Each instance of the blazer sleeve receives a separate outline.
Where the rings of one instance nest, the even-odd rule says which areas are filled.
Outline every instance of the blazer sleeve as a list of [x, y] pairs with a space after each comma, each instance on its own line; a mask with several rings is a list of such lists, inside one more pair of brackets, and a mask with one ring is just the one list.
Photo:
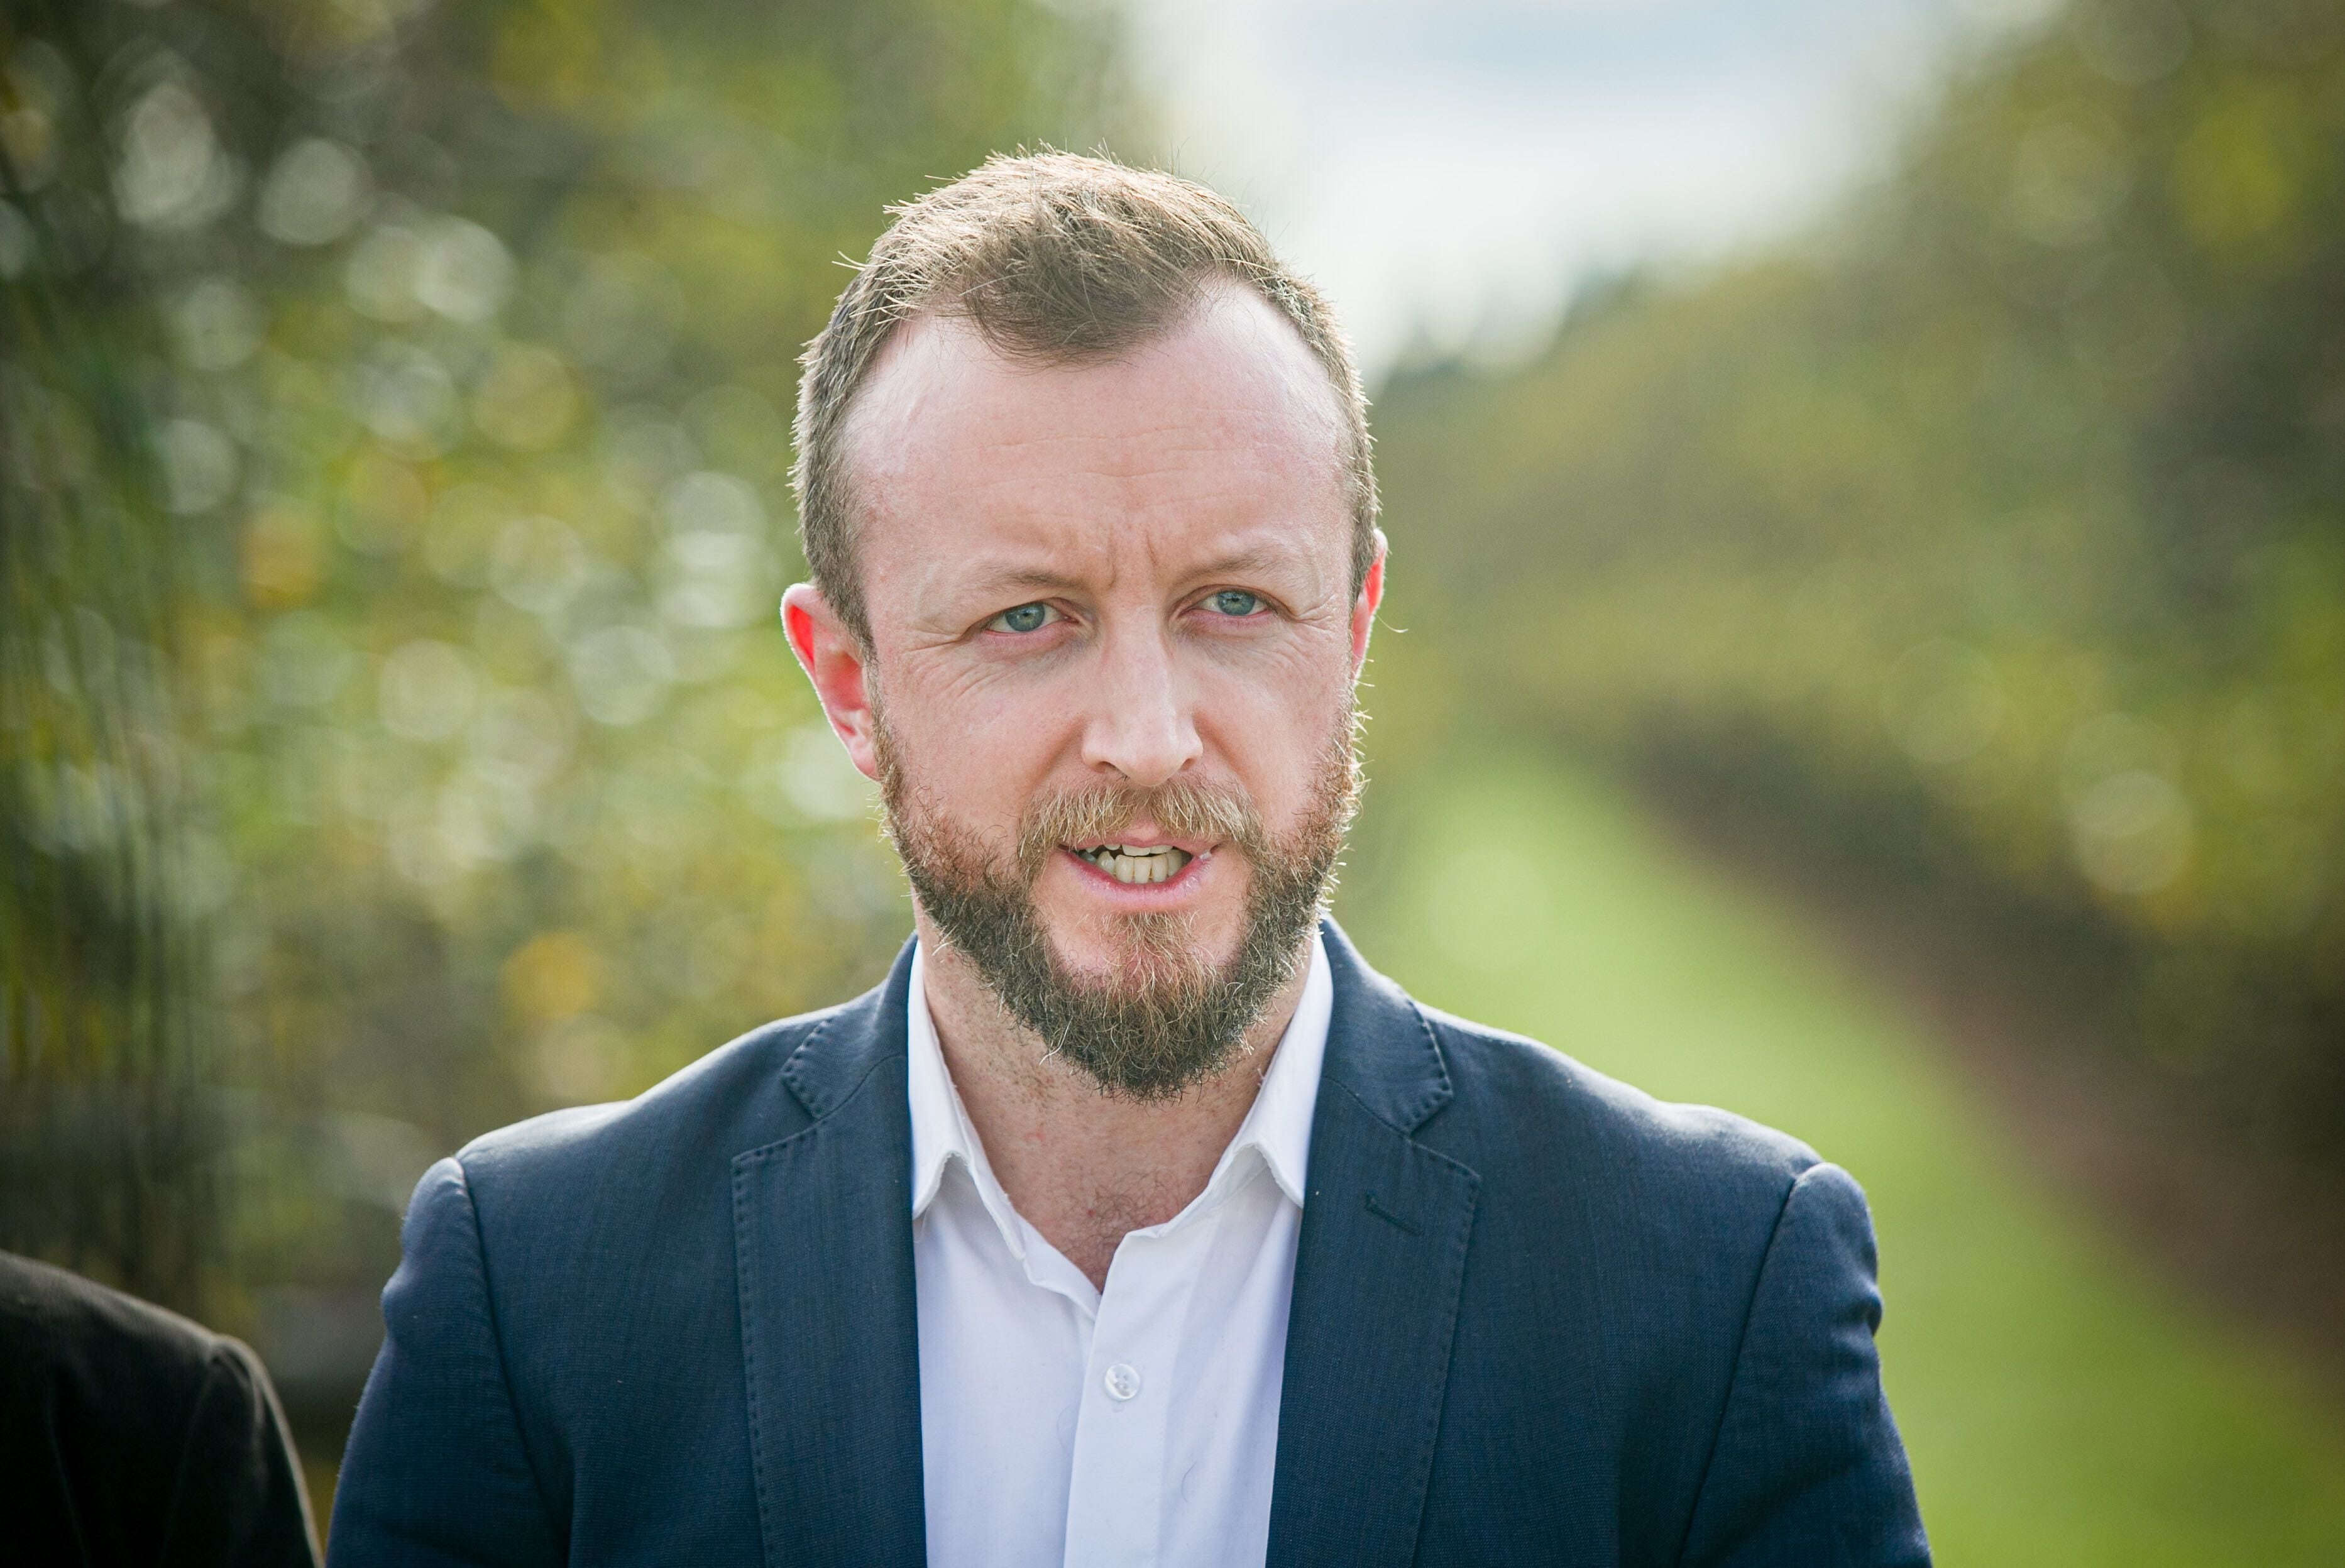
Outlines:
[[411, 1202], [402, 1234], [403, 1259], [382, 1295], [386, 1337], [362, 1395], [336, 1490], [327, 1557], [339, 1568], [383, 1564], [516, 1568], [560, 1563], [566, 1553], [524, 1446], [504, 1361], [477, 1215], [463, 1168], [452, 1158], [428, 1170]]
[[213, 1350], [182, 1440], [179, 1472], [170, 1503], [160, 1557], [166, 1563], [239, 1563], [250, 1568], [313, 1568], [317, 1559], [306, 1492], [285, 1420], [265, 1370], [249, 1348], [223, 1337]]
[[1904, 1452], [1882, 1390], [1874, 1337], [1881, 1313], [1873, 1230], [1863, 1192], [1844, 1170], [1823, 1163], [1805, 1170], [1792, 1185], [1760, 1271], [1728, 1398], [1680, 1561], [1690, 1568], [1901, 1568], [1929, 1563], [1929, 1554]]

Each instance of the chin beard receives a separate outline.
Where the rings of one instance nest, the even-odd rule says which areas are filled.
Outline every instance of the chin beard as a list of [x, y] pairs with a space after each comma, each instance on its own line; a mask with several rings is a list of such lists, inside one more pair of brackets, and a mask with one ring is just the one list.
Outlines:
[[[980, 837], [938, 812], [934, 794], [909, 784], [884, 722], [877, 736], [888, 829], [915, 894], [943, 938], [965, 956], [1012, 1019], [1040, 1038], [1045, 1053], [1073, 1064], [1108, 1095], [1142, 1101], [1168, 1100], [1231, 1064], [1271, 999], [1298, 973], [1328, 890], [1358, 794], [1359, 777], [1347, 711], [1323, 761], [1313, 800], [1293, 830], [1272, 837], [1244, 794], [1179, 782], [1147, 789], [1114, 786], [1049, 796], [1034, 803], [1021, 823], [1014, 862], [988, 852]], [[1031, 889], [1049, 857], [1065, 844], [1106, 840], [1144, 815], [1171, 837], [1210, 839], [1244, 856], [1251, 873], [1244, 930], [1235, 954], [1218, 963], [1201, 954], [1185, 915], [1112, 916], [1119, 952], [1107, 974], [1075, 971], [1063, 963], [1042, 923]]]

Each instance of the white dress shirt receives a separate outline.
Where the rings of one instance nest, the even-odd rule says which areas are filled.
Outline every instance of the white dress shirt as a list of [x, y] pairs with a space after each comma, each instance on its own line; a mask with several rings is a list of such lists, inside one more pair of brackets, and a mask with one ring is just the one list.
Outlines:
[[1315, 934], [1304, 989], [1251, 1108], [1202, 1193], [1170, 1221], [1125, 1235], [1101, 1291], [1014, 1209], [998, 1182], [948, 1073], [925, 995], [921, 954], [915, 952], [909, 996], [909, 1063], [927, 1556], [933, 1568], [1233, 1568], [1265, 1561], [1289, 1305], [1312, 1124], [1333, 999], [1327, 956]]

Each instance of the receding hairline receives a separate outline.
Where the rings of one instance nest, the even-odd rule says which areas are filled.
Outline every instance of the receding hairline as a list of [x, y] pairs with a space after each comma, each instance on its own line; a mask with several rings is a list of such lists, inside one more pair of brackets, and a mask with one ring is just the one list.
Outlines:
[[1297, 326], [1250, 281], [1229, 272], [1203, 275], [1152, 329], [1112, 350], [1075, 354], [1054, 354], [997, 339], [969, 313], [946, 299], [905, 314], [869, 358], [848, 398], [835, 428], [839, 483], [850, 529], [858, 530], [870, 512], [857, 473], [864, 429], [869, 420], [874, 390], [897, 369], [917, 334], [933, 341], [940, 331], [978, 348], [995, 363], [1031, 376], [1125, 365], [1165, 349], [1218, 309], [1233, 307], [1272, 342], [1277, 378], [1326, 439], [1334, 503], [1347, 527], [1351, 521], [1348, 501], [1350, 434], [1344, 391], [1336, 387]]
[[1048, 149], [993, 157], [961, 177], [888, 210], [893, 217], [803, 356], [792, 478], [810, 573], [852, 635], [868, 648], [869, 629], [854, 555], [861, 506], [846, 480], [848, 436], [864, 421], [863, 394], [883, 361], [898, 357], [903, 327], [928, 316], [970, 319], [1000, 359], [1054, 367], [1112, 361], [1174, 332], [1224, 280], [1244, 286], [1287, 320], [1335, 396], [1342, 490], [1352, 523], [1352, 578], [1355, 593], [1383, 547], [1365, 400], [1352, 352], [1328, 301], [1309, 280], [1283, 264], [1260, 232], [1228, 198], [1180, 175]]

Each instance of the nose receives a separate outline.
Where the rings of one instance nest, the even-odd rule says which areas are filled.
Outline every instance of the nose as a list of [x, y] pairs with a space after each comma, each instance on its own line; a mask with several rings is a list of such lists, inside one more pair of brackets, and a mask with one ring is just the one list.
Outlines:
[[1083, 736], [1083, 762], [1093, 770], [1121, 774], [1122, 781], [1145, 789], [1164, 783], [1201, 755], [1202, 744], [1172, 654], [1160, 631], [1127, 628], [1107, 638], [1101, 677], [1093, 686]]

